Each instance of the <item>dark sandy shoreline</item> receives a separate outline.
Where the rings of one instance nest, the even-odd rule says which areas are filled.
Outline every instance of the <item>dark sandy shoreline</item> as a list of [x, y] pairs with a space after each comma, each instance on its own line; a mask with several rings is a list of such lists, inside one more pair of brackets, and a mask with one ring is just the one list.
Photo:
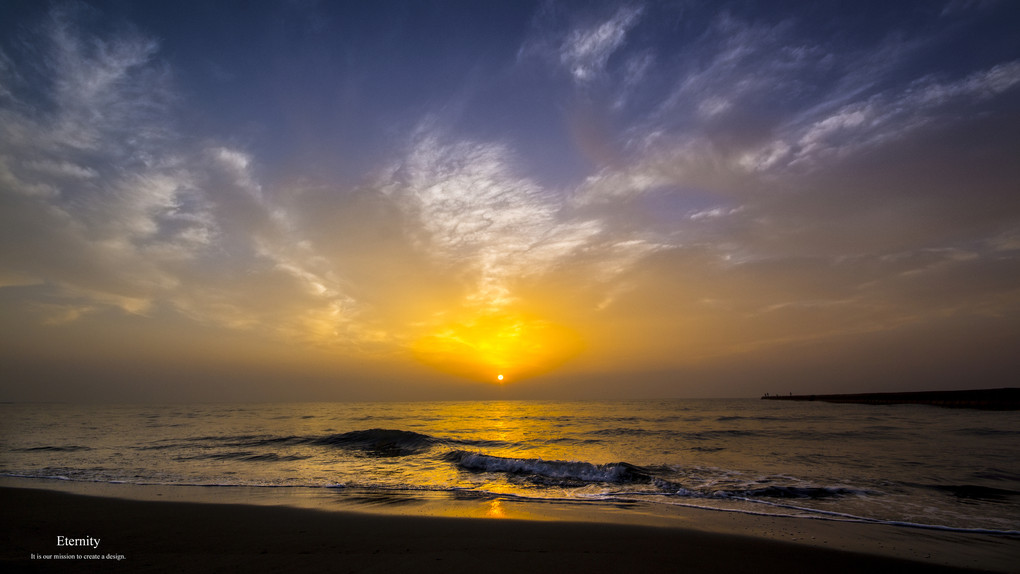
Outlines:
[[[1011, 571], [1006, 562], [975, 563], [974, 557], [956, 557], [955, 566], [971, 566], [974, 571], [939, 564], [683, 527], [669, 528], [621, 524], [382, 515], [273, 506], [127, 500], [36, 489], [0, 487], [3, 528], [2, 570], [6, 572], [64, 571], [185, 572], [491, 572], [552, 571], [593, 572], [625, 571], [748, 572], [918, 572]], [[56, 546], [58, 535], [79, 538], [94, 537], [100, 540], [98, 548], [62, 548]], [[46, 559], [39, 557], [58, 555], [94, 555], [100, 558]], [[1017, 541], [1008, 539], [1009, 551], [1016, 549]]]

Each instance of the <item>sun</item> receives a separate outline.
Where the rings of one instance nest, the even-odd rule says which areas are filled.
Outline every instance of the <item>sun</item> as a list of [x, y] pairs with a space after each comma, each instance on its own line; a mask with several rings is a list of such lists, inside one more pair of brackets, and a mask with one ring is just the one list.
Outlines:
[[430, 333], [417, 340], [412, 347], [414, 355], [420, 362], [447, 373], [479, 381], [493, 381], [492, 372], [496, 373], [495, 382], [501, 384], [509, 380], [517, 381], [551, 371], [579, 353], [583, 345], [578, 334], [570, 329], [522, 312], [507, 309], [466, 312], [453, 318], [446, 316], [444, 321], [434, 326]]

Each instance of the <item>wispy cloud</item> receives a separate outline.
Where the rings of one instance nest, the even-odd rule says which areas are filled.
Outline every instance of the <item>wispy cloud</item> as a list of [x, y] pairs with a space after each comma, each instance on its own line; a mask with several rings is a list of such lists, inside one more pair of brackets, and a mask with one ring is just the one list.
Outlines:
[[[40, 281], [75, 286], [84, 292], [110, 293], [132, 302], [123, 306], [132, 311], [144, 310], [149, 289], [174, 283], [158, 263], [161, 256], [173, 257], [204, 245], [210, 222], [203, 203], [191, 193], [190, 174], [172, 147], [172, 129], [163, 119], [172, 94], [166, 70], [153, 59], [157, 43], [129, 32], [108, 41], [82, 34], [75, 24], [75, 7], [52, 12], [33, 67], [9, 70], [10, 104], [0, 110], [0, 129], [4, 135], [0, 150], [0, 179], [11, 238], [3, 242], [11, 265]], [[44, 77], [48, 85], [42, 94], [28, 95], [18, 77]]]
[[437, 135], [422, 135], [414, 144], [408, 158], [395, 169], [385, 189], [420, 225], [419, 248], [439, 264], [463, 275], [474, 287], [467, 298], [477, 304], [499, 306], [511, 303], [515, 296], [511, 288], [514, 282], [542, 275], [583, 253], [586, 258], [602, 259], [601, 268], [615, 271], [599, 274], [604, 280], [621, 272], [655, 246], [642, 240], [609, 234], [604, 216], [583, 217], [572, 214], [560, 193], [546, 189], [514, 172], [512, 154], [502, 145], [464, 141], [444, 144]]
[[880, 92], [864, 100], [844, 105], [830, 114], [807, 121], [800, 119], [784, 130], [783, 137], [768, 143], [760, 151], [748, 153], [740, 162], [748, 168], [765, 170], [808, 165], [814, 165], [908, 136], [910, 132], [934, 123], [953, 121], [954, 113], [945, 113], [946, 107], [955, 106], [962, 110], [1015, 89], [1020, 82], [1020, 62], [1013, 61], [997, 65], [989, 69], [972, 73], [963, 78], [948, 82], [938, 81], [931, 77], [922, 77], [902, 88]]
[[625, 42], [627, 33], [638, 21], [642, 12], [641, 7], [625, 6], [617, 10], [611, 18], [595, 25], [571, 30], [560, 47], [560, 61], [568, 70], [575, 81], [582, 83], [594, 80], [605, 71], [607, 61]]
[[[327, 271], [305, 252], [285, 214], [264, 197], [248, 154], [226, 146], [197, 146], [177, 134], [172, 104], [176, 99], [168, 66], [158, 60], [156, 41], [130, 29], [101, 39], [79, 27], [74, 7], [55, 9], [39, 40], [43, 55], [36, 68], [5, 71], [48, 78], [44, 99], [26, 97], [15, 88], [0, 115], [0, 180], [5, 224], [4, 257], [8, 272], [42, 285], [58, 285], [63, 301], [64, 322], [113, 304], [130, 313], [147, 313], [156, 305], [169, 306], [203, 322], [292, 333], [305, 330], [313, 322], [312, 339], [330, 329], [326, 322], [349, 303]], [[292, 299], [305, 302], [304, 309], [265, 303]]]

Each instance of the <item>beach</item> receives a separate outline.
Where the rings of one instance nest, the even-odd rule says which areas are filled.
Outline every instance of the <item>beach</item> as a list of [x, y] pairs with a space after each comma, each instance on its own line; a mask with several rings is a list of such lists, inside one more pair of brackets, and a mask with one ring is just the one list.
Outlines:
[[[866, 537], [854, 525], [818, 522], [813, 543], [788, 542], [774, 538], [785, 527], [781, 519], [717, 514], [701, 529], [695, 520], [672, 527], [559, 520], [520, 520], [394, 515], [277, 506], [118, 499], [31, 488], [4, 487], [0, 489], [0, 505], [3, 509], [3, 568], [9, 572], [61, 571], [202, 572], [471, 572], [570, 571], [581, 572], [636, 571], [741, 572], [906, 572], [1011, 571], [1010, 554], [1017, 549], [1017, 540], [953, 534], [954, 544], [937, 533], [869, 528]], [[98, 539], [95, 547], [57, 547], [57, 536], [83, 540]], [[857, 552], [823, 547], [841, 545], [857, 546]], [[762, 536], [735, 534], [741, 528]]]
[[459, 402], [161, 405], [1, 405], [5, 444], [0, 445], [0, 510], [3, 516], [3, 561], [19, 570], [227, 571], [490, 572], [531, 570], [743, 572], [938, 571], [951, 568], [1001, 573], [1016, 572], [1020, 559], [1020, 473], [1016, 468], [1015, 413], [912, 405], [883, 406], [747, 399], [604, 402]]

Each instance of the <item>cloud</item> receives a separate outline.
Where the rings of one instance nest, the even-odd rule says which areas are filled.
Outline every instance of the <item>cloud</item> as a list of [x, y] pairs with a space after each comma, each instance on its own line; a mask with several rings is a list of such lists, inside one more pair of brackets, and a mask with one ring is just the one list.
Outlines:
[[511, 153], [502, 145], [465, 141], [444, 144], [437, 135], [428, 134], [418, 137], [405, 161], [392, 171], [392, 178], [383, 188], [418, 224], [417, 246], [438, 264], [462, 274], [474, 286], [467, 298], [479, 305], [503, 306], [514, 301], [511, 284], [541, 275], [580, 256], [602, 259], [600, 277], [607, 279], [626, 270], [628, 265], [656, 247], [639, 238], [609, 234], [604, 216], [584, 217], [570, 212], [561, 195], [515, 173]]
[[[7, 70], [12, 78], [9, 101], [0, 111], [0, 183], [6, 223], [3, 244], [8, 265], [13, 271], [83, 292], [99, 294], [133, 312], [144, 311], [149, 289], [175, 282], [159, 267], [159, 258], [201, 247], [209, 222], [201, 201], [189, 201], [190, 175], [174, 153], [164, 153], [173, 136], [163, 118], [171, 97], [167, 71], [154, 60], [155, 42], [129, 32], [108, 41], [85, 35], [75, 24], [76, 8], [62, 8], [52, 11], [38, 46], [40, 58], [25, 60], [21, 68]], [[43, 77], [46, 90], [34, 94], [16, 78]]]
[[166, 135], [166, 126], [157, 120], [167, 109], [173, 97], [169, 71], [153, 58], [159, 46], [155, 40], [129, 29], [121, 31], [111, 38], [101, 38], [84, 34], [77, 23], [85, 18], [86, 7], [78, 5], [66, 5], [53, 9], [46, 30], [47, 47], [42, 62], [44, 68], [32, 72], [45, 74], [50, 82], [49, 94], [54, 108], [49, 118], [51, 143], [83, 152], [109, 150], [122, 142], [131, 147], [135, 160], [153, 159], [144, 155]]
[[955, 110], [947, 112], [947, 108], [964, 110], [1015, 89], [1020, 82], [1020, 62], [1012, 61], [973, 73], [956, 81], [941, 82], [927, 76], [914, 81], [904, 88], [877, 93], [866, 100], [847, 104], [828, 115], [807, 121], [801, 118], [785, 129], [784, 137], [768, 143], [758, 151], [750, 151], [740, 161], [748, 169], [764, 170], [813, 165], [906, 137], [912, 131], [933, 123], [954, 121]]
[[232, 147], [195, 145], [177, 134], [172, 103], [177, 100], [168, 66], [157, 59], [158, 42], [130, 29], [104, 37], [93, 36], [81, 22], [88, 20], [73, 7], [53, 10], [37, 41], [43, 58], [21, 60], [19, 69], [5, 68], [8, 75], [46, 77], [42, 100], [20, 92], [16, 81], [8, 103], [0, 112], [0, 178], [3, 225], [4, 273], [26, 282], [57, 287], [48, 309], [65, 308], [60, 320], [71, 321], [112, 305], [133, 314], [149, 314], [158, 306], [173, 308], [201, 322], [251, 329], [257, 326], [271, 333], [321, 341], [335, 335], [335, 325], [349, 319], [346, 312], [351, 303], [329, 271], [303, 245], [287, 214], [267, 199], [253, 172], [252, 157]]
[[[749, 22], [725, 11], [714, 17], [704, 33], [684, 46], [684, 51], [670, 59], [666, 53], [649, 56], [659, 63], [659, 75], [676, 79], [664, 92], [654, 80], [632, 82], [634, 92], [645, 92], [646, 112], [628, 115], [630, 122], [620, 122], [615, 136], [622, 144], [619, 159], [587, 177], [574, 193], [574, 203], [585, 205], [630, 199], [663, 189], [711, 189], [730, 197], [759, 190], [758, 195], [777, 186], [777, 178], [798, 177], [811, 170], [827, 171], [850, 159], [913, 137], [920, 130], [968, 123], [977, 114], [991, 112], [1015, 89], [1020, 75], [1017, 61], [1006, 61], [954, 78], [943, 71], [911, 76], [903, 73], [902, 64], [938, 40], [928, 36], [892, 36], [874, 46], [855, 46], [841, 52], [835, 41], [802, 33], [803, 24], [792, 19], [771, 23], [761, 20]], [[648, 94], [657, 94], [659, 99], [650, 101]]]
[[629, 271], [632, 288], [616, 295], [599, 320], [613, 321], [621, 338], [642, 342], [619, 349], [619, 355], [651, 363], [669, 355], [668, 343], [643, 349], [642, 328], [682, 349], [686, 360], [700, 360], [842, 337], [862, 337], [965, 316], [1016, 316], [1018, 294], [1002, 280], [1017, 263], [1012, 253], [999, 253], [996, 246], [1009, 245], [1018, 221], [1011, 156], [1019, 151], [1010, 136], [1018, 64], [1012, 59], [962, 73], [940, 69], [909, 73], [902, 65], [939, 41], [934, 36], [892, 36], [873, 46], [855, 46], [843, 54], [822, 36], [804, 36], [796, 20], [747, 22], [732, 14], [722, 14], [679, 55], [654, 54], [660, 74], [676, 79], [664, 90], [650, 78], [636, 83], [633, 90], [644, 93], [646, 110], [616, 116], [622, 151], [620, 159], [587, 176], [572, 191], [571, 205], [580, 210], [672, 209], [673, 223], [654, 229], [670, 248], [648, 254]]
[[574, 29], [569, 32], [559, 50], [560, 60], [577, 83], [591, 82], [604, 72], [608, 60], [625, 42], [627, 33], [637, 22], [642, 12], [641, 7], [625, 6], [618, 9], [611, 18], [594, 26]]

